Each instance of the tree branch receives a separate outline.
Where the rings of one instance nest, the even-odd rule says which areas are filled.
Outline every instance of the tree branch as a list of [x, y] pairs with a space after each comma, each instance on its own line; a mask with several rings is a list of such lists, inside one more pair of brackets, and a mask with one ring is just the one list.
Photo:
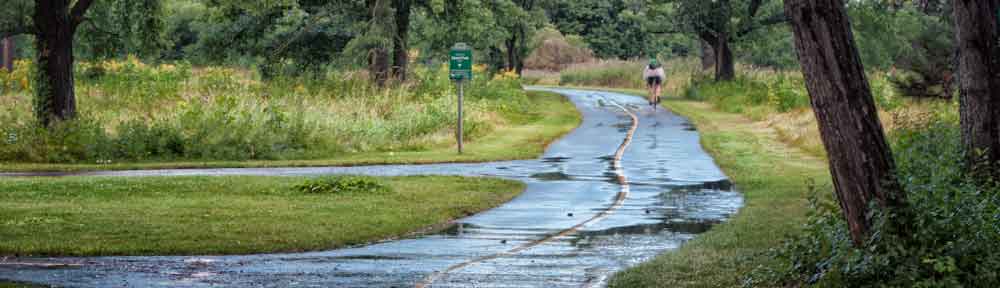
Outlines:
[[84, 16], [86, 12], [90, 7], [93, 4], [94, 0], [78, 0], [76, 4], [72, 8], [70, 14], [71, 24], [74, 28], [76, 27], [85, 20]]
[[777, 13], [761, 20], [757, 22], [753, 22], [745, 27], [741, 30], [737, 32], [736, 37], [742, 37], [752, 32], [758, 28], [765, 27], [778, 24], [786, 23], [788, 20], [784, 13]]

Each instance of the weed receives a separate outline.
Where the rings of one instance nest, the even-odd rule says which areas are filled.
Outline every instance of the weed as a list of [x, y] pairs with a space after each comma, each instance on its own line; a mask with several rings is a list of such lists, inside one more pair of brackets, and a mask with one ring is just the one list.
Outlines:
[[375, 178], [362, 176], [331, 176], [306, 180], [308, 181], [294, 186], [293, 189], [300, 192], [310, 194], [374, 194], [391, 192], [391, 188], [385, 185]]

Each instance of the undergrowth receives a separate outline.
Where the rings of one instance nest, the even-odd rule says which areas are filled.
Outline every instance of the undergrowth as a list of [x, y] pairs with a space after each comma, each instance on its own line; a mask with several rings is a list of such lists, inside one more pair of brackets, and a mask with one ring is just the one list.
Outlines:
[[804, 284], [829, 287], [1000, 287], [1000, 250], [995, 249], [1000, 240], [1000, 185], [995, 180], [987, 181], [964, 172], [960, 129], [954, 116], [945, 114], [932, 119], [925, 124], [902, 127], [893, 132], [891, 138], [900, 180], [907, 194], [912, 216], [909, 233], [901, 233], [888, 228], [885, 212], [875, 210], [874, 232], [861, 247], [853, 247], [838, 206], [829, 193], [811, 196], [809, 219], [802, 233], [789, 239], [784, 246], [770, 251], [766, 257], [775, 257], [785, 264], [779, 267], [760, 267], [745, 280], [748, 287], [763, 284], [793, 286]]
[[[95, 163], [188, 160], [252, 160], [313, 159], [355, 152], [382, 151], [419, 151], [449, 143], [457, 122], [455, 89], [448, 76], [446, 67], [415, 66], [411, 71], [411, 81], [382, 89], [371, 86], [366, 73], [331, 69], [294, 76], [277, 76], [264, 81], [255, 71], [223, 67], [193, 67], [185, 63], [150, 65], [131, 57], [127, 59], [78, 63], [75, 69], [79, 118], [44, 128], [34, 121], [31, 104], [33, 89], [30, 76], [33, 63], [21, 60], [14, 71], [0, 73], [0, 161], [48, 163]], [[465, 136], [472, 141], [507, 123], [507, 119], [530, 109], [528, 99], [516, 75], [508, 73], [492, 77], [478, 77], [467, 85]], [[482, 73], [486, 67], [477, 67]]]

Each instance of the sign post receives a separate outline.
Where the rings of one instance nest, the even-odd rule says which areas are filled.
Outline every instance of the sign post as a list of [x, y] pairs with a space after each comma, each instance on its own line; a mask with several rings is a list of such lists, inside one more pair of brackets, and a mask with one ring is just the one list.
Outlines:
[[456, 43], [449, 52], [449, 57], [450, 79], [456, 82], [458, 89], [458, 107], [457, 134], [458, 153], [462, 155], [463, 149], [463, 115], [464, 81], [472, 81], [472, 50], [466, 43]]

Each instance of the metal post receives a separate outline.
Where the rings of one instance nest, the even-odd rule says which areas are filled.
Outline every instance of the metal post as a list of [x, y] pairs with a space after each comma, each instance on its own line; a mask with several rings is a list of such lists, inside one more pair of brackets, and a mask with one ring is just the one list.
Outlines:
[[458, 98], [458, 126], [457, 133], [458, 153], [461, 154], [463, 153], [463, 131], [464, 133], [463, 124], [463, 109], [464, 87], [464, 82], [461, 78], [457, 82], [459, 91]]

